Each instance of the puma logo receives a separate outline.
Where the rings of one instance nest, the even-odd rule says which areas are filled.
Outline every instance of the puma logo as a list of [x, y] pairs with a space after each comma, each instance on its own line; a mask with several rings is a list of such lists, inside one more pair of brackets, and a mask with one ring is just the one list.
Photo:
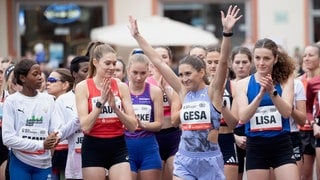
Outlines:
[[73, 110], [72, 106], [66, 106], [66, 108], [71, 110], [72, 112]]

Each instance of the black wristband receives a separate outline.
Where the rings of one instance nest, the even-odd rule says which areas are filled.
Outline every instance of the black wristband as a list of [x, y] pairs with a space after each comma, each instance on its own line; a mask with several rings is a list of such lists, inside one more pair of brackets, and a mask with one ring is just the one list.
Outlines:
[[221, 34], [225, 37], [231, 37], [233, 34], [233, 32], [229, 32], [229, 33], [224, 32]]

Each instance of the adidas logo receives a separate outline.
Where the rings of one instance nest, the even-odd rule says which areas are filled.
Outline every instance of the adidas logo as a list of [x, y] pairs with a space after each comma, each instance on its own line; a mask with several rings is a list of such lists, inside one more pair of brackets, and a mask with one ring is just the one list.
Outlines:
[[229, 158], [226, 162], [226, 163], [231, 164], [237, 164], [238, 163], [237, 159], [233, 156]]

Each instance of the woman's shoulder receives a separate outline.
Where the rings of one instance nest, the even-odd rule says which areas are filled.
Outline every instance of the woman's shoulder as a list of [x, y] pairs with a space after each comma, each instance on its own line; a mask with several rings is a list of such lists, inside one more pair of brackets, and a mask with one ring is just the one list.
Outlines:
[[157, 96], [158, 98], [158, 96], [162, 98], [163, 93], [162, 92], [161, 88], [155, 85], [148, 83], [150, 88], [150, 93], [153, 95]]
[[113, 78], [113, 80], [118, 87], [120, 89], [124, 88], [128, 89], [128, 85], [120, 80], [116, 78]]
[[39, 99], [45, 99], [50, 101], [54, 101], [55, 100], [54, 96], [49, 94], [45, 92], [40, 92], [39, 91], [38, 96], [35, 96]]
[[252, 76], [247, 76], [249, 77], [246, 77], [235, 82], [234, 83], [233, 85], [237, 86], [235, 87], [239, 87], [246, 86], [248, 84], [251, 77]]
[[83, 80], [81, 82], [77, 83], [76, 87], [74, 88], [79, 89], [87, 88], [87, 79]]

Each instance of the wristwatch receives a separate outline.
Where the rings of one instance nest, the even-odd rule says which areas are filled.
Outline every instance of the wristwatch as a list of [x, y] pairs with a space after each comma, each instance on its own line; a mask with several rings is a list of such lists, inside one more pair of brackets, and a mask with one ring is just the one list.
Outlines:
[[275, 88], [273, 91], [273, 96], [277, 96], [278, 94], [277, 90]]
[[102, 103], [99, 101], [96, 102], [96, 107], [98, 108], [102, 108]]

